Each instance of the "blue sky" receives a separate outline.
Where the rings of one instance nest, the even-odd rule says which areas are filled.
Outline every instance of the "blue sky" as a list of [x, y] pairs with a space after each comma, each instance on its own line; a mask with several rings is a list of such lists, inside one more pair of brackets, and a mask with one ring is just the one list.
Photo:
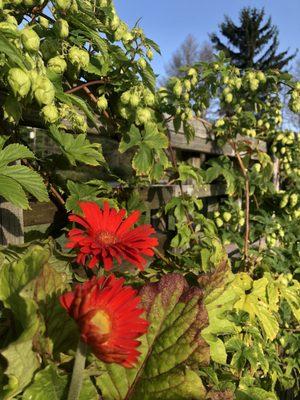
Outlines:
[[156, 73], [164, 75], [164, 67], [171, 55], [179, 46], [188, 34], [192, 34], [201, 42], [208, 40], [208, 33], [218, 30], [218, 24], [223, 21], [224, 14], [226, 14], [236, 21], [240, 10], [244, 6], [249, 6], [264, 7], [267, 15], [271, 15], [274, 24], [278, 25], [279, 31], [280, 47], [283, 49], [289, 48], [293, 51], [299, 48], [298, 58], [300, 58], [300, 0], [251, 0], [247, 1], [241, 0], [146, 0], [115, 0], [115, 5], [121, 18], [131, 26], [141, 17], [140, 25], [144, 30], [147, 36], [158, 43], [162, 52], [162, 57], [157, 55], [153, 62], [153, 66]]

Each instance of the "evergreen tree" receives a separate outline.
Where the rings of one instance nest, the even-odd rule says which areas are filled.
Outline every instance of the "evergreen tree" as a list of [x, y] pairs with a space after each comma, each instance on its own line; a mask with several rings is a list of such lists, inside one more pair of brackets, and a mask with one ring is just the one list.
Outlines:
[[278, 28], [272, 24], [271, 16], [264, 22], [265, 13], [264, 8], [260, 10], [256, 8], [245, 7], [241, 10], [239, 20], [240, 24], [236, 25], [229, 17], [225, 16], [225, 20], [220, 26], [220, 32], [227, 40], [229, 44], [225, 45], [216, 33], [209, 35], [216, 50], [223, 51], [229, 57], [236, 66], [242, 69], [250, 68], [254, 68], [262, 70], [266, 70], [272, 68], [282, 70], [295, 56], [296, 54], [288, 55], [288, 50], [282, 52], [278, 52], [279, 41], [278, 36]]

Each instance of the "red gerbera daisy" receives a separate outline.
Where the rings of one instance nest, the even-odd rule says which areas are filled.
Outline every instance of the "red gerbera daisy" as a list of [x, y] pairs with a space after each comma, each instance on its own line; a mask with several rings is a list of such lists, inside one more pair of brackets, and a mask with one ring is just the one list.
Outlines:
[[145, 311], [138, 307], [140, 303], [140, 298], [136, 296], [136, 291], [129, 286], [123, 286], [124, 278], [117, 279], [113, 274], [108, 277], [92, 278], [91, 280], [76, 286], [74, 291], [66, 293], [60, 297], [61, 304], [75, 320], [79, 326], [81, 339], [90, 346], [95, 355], [101, 360], [108, 363], [117, 363], [129, 368], [134, 366], [140, 353], [137, 349], [140, 343], [137, 338], [147, 332], [148, 322], [139, 316]]
[[141, 225], [135, 228], [131, 227], [136, 223], [140, 216], [140, 211], [135, 211], [125, 219], [126, 210], [123, 209], [119, 211], [113, 208], [110, 208], [108, 202], [105, 201], [103, 211], [96, 203], [90, 202], [80, 202], [79, 205], [83, 212], [83, 216], [75, 215], [70, 215], [69, 220], [76, 222], [81, 225], [84, 229], [71, 229], [68, 235], [70, 241], [65, 247], [79, 249], [77, 257], [77, 262], [84, 265], [87, 257], [89, 261], [88, 267], [92, 268], [99, 262], [103, 263], [105, 270], [111, 270], [115, 258], [120, 265], [123, 258], [143, 271], [146, 261], [141, 255], [154, 256], [153, 247], [158, 246], [158, 240], [154, 237], [149, 236], [156, 231], [149, 225]]

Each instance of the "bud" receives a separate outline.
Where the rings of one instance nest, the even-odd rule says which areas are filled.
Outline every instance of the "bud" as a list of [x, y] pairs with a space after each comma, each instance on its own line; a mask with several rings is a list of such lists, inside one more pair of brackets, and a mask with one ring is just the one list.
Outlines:
[[286, 194], [282, 197], [280, 204], [280, 208], [285, 208], [287, 205], [289, 200], [289, 196], [290, 195]]
[[145, 69], [147, 66], [147, 64], [144, 58], [143, 59], [142, 57], [138, 59], [137, 62], [138, 66], [142, 69]]
[[290, 205], [292, 208], [296, 206], [298, 202], [298, 194], [294, 193], [292, 194], [291, 195], [289, 200], [290, 204]]
[[53, 85], [51, 81], [45, 76], [39, 76], [35, 85], [34, 95], [39, 105], [47, 105], [52, 103], [54, 99], [55, 95], [55, 90]]
[[125, 106], [119, 105], [118, 110], [120, 114], [124, 119], [128, 120], [132, 118], [132, 113], [131, 109]]
[[108, 105], [108, 103], [106, 98], [104, 95], [100, 97], [99, 98], [97, 102], [97, 106], [100, 110], [104, 110], [107, 109]]
[[67, 21], [63, 19], [58, 19], [55, 24], [54, 26], [56, 31], [58, 35], [61, 39], [66, 39], [69, 35], [69, 26]]
[[184, 79], [183, 84], [187, 92], [189, 92], [191, 89], [191, 82], [189, 80], [185, 80]]
[[140, 98], [136, 93], [132, 93], [130, 97], [130, 105], [134, 108], [136, 108], [140, 103]]
[[73, 0], [71, 3], [71, 5], [69, 9], [69, 12], [72, 13], [77, 13], [78, 11], [78, 5], [76, 0]]
[[176, 97], [180, 97], [182, 93], [182, 86], [180, 81], [178, 79], [172, 89], [173, 93]]
[[29, 75], [21, 69], [19, 68], [11, 68], [9, 71], [7, 80], [8, 80], [9, 85], [10, 85], [15, 96], [24, 97], [29, 93], [31, 87], [31, 83]]
[[225, 96], [225, 102], [229, 104], [230, 103], [233, 101], [233, 97], [232, 93], [227, 93]]
[[65, 11], [69, 9], [71, 5], [71, 0], [55, 0], [54, 3], [55, 7], [63, 11]]
[[151, 121], [151, 113], [149, 109], [147, 108], [138, 108], [136, 114], [136, 124], [139, 125], [147, 123], [150, 119]]
[[223, 218], [225, 222], [229, 222], [232, 217], [231, 213], [229, 212], [224, 212], [223, 214]]
[[215, 127], [217, 128], [221, 127], [225, 125], [225, 123], [224, 119], [220, 119], [216, 121], [218, 122], [215, 123]]
[[52, 58], [48, 61], [48, 68], [50, 71], [60, 75], [64, 73], [67, 68], [67, 64], [63, 57], [61, 56], [57, 56]]
[[6, 22], [10, 23], [16, 26], [18, 26], [18, 22], [14, 16], [8, 14], [6, 17]]
[[218, 218], [215, 219], [215, 222], [218, 228], [222, 227], [223, 225], [224, 224], [222, 219], [218, 217]]
[[188, 76], [191, 77], [195, 77], [196, 75], [196, 78], [198, 74], [196, 69], [194, 68], [190, 68], [187, 73]]
[[24, 47], [27, 51], [37, 52], [39, 50], [40, 40], [39, 36], [37, 34], [33, 29], [29, 28], [25, 28], [21, 33], [21, 40]]
[[17, 33], [18, 31], [18, 30], [17, 26], [11, 23], [7, 22], [0, 22], [0, 32], [7, 33]]
[[126, 105], [129, 104], [131, 98], [131, 94], [130, 91], [125, 91], [127, 92], [123, 92], [120, 99], [122, 104]]
[[111, 30], [115, 31], [118, 27], [120, 23], [120, 20], [118, 16], [116, 15], [114, 15], [110, 21], [109, 25], [111, 29]]
[[108, 6], [108, 0], [98, 0], [97, 3], [98, 7], [103, 8]]
[[148, 89], [145, 89], [143, 93], [143, 97], [144, 101], [147, 106], [153, 106], [155, 102], [155, 97], [153, 93]]
[[154, 59], [153, 58], [153, 53], [151, 49], [148, 49], [146, 53], [147, 58], [150, 60]]
[[261, 164], [259, 163], [255, 163], [252, 168], [252, 169], [258, 173], [261, 171]]
[[59, 114], [57, 109], [55, 105], [54, 104], [50, 104], [45, 106], [44, 106], [41, 111], [41, 114], [44, 119], [46, 123], [52, 124], [56, 122], [59, 118]]
[[251, 79], [250, 82], [250, 90], [252, 91], [256, 91], [258, 89], [259, 85], [259, 80], [254, 78], [255, 79]]
[[71, 63], [83, 68], [87, 67], [89, 63], [89, 55], [87, 51], [77, 48], [79, 47], [73, 46], [69, 51], [68, 56]]
[[49, 25], [49, 23], [48, 19], [45, 18], [41, 16], [39, 18], [39, 22], [42, 27], [46, 29], [48, 29]]
[[266, 77], [264, 73], [265, 72], [259, 71], [258, 71], [256, 75], [257, 79], [261, 82], [265, 83], [266, 81]]

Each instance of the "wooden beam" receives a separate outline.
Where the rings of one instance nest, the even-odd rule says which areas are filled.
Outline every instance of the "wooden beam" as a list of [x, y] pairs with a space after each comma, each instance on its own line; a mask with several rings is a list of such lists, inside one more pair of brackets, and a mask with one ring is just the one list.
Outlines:
[[1, 198], [0, 199], [0, 244], [3, 245], [11, 244], [18, 245], [24, 243], [23, 222], [23, 210], [20, 208], [15, 206]]

